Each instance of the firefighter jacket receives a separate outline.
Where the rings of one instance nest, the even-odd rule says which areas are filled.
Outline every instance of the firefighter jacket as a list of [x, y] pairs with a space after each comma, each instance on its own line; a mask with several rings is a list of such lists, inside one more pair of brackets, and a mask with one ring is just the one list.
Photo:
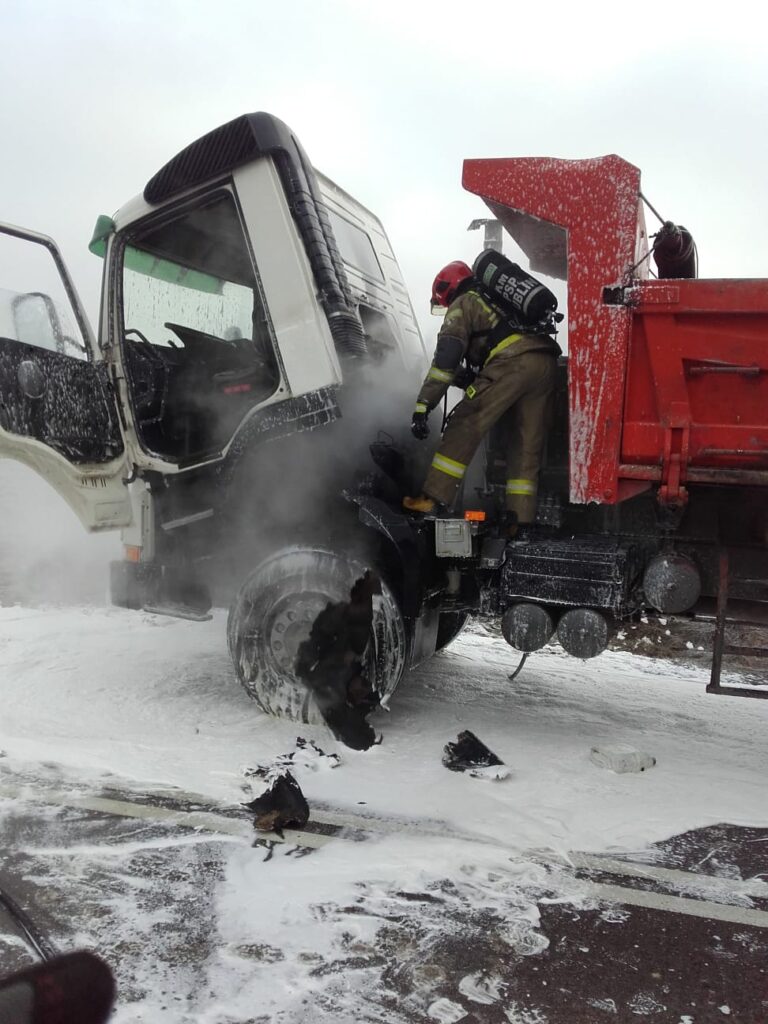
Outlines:
[[417, 397], [416, 412], [429, 412], [437, 405], [450, 385], [459, 366], [464, 359], [475, 369], [481, 370], [500, 352], [514, 346], [516, 354], [530, 351], [543, 350], [559, 356], [561, 349], [550, 335], [525, 333], [520, 329], [516, 330], [499, 309], [488, 302], [472, 287], [457, 296], [447, 310], [438, 338], [433, 361]]

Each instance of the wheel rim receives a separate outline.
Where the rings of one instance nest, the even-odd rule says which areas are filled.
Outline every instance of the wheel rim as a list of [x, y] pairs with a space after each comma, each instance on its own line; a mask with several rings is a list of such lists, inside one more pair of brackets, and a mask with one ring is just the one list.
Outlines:
[[268, 614], [262, 629], [258, 631], [263, 642], [264, 659], [268, 661], [282, 674], [295, 677], [294, 668], [298, 654], [300, 644], [309, 637], [312, 624], [328, 602], [328, 596], [315, 592], [309, 594], [305, 592], [299, 595], [291, 594], [282, 598]]

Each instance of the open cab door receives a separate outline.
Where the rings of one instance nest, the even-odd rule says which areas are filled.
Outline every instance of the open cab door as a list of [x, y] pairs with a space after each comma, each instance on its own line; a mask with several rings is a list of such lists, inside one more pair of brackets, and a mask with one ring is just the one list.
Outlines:
[[114, 393], [104, 362], [97, 361], [97, 350], [85, 313], [55, 243], [44, 235], [0, 223], [0, 458], [12, 458], [32, 468], [51, 484], [90, 532], [128, 526], [131, 521], [131, 504], [126, 484], [127, 462]]

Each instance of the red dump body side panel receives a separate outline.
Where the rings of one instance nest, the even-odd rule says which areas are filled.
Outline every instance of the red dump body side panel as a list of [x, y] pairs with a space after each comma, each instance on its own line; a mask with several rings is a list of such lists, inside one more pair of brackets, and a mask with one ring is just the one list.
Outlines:
[[680, 463], [679, 487], [690, 481], [754, 484], [768, 484], [768, 280], [706, 280], [645, 281], [630, 291], [629, 298], [634, 305], [630, 340], [620, 472], [621, 476], [674, 482], [676, 461]]
[[[532, 270], [568, 278], [570, 461], [570, 499], [575, 502], [614, 503], [658, 482], [661, 501], [685, 500], [685, 481], [768, 484], [768, 281], [710, 280], [647, 280], [647, 240], [640, 201], [640, 171], [616, 155], [589, 160], [570, 161], [547, 158], [469, 160], [464, 163], [463, 187], [481, 196], [528, 255]], [[621, 299], [607, 297], [604, 291], [630, 285]]]

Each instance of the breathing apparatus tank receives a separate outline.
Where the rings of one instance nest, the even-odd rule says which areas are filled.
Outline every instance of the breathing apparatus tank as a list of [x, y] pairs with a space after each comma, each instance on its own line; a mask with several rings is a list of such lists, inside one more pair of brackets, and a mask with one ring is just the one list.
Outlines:
[[487, 299], [501, 308], [506, 315], [524, 329], [547, 325], [553, 330], [553, 321], [562, 319], [562, 315], [556, 314], [557, 300], [554, 294], [543, 284], [516, 264], [495, 250], [489, 249], [480, 254], [473, 265], [473, 273], [479, 288]]

